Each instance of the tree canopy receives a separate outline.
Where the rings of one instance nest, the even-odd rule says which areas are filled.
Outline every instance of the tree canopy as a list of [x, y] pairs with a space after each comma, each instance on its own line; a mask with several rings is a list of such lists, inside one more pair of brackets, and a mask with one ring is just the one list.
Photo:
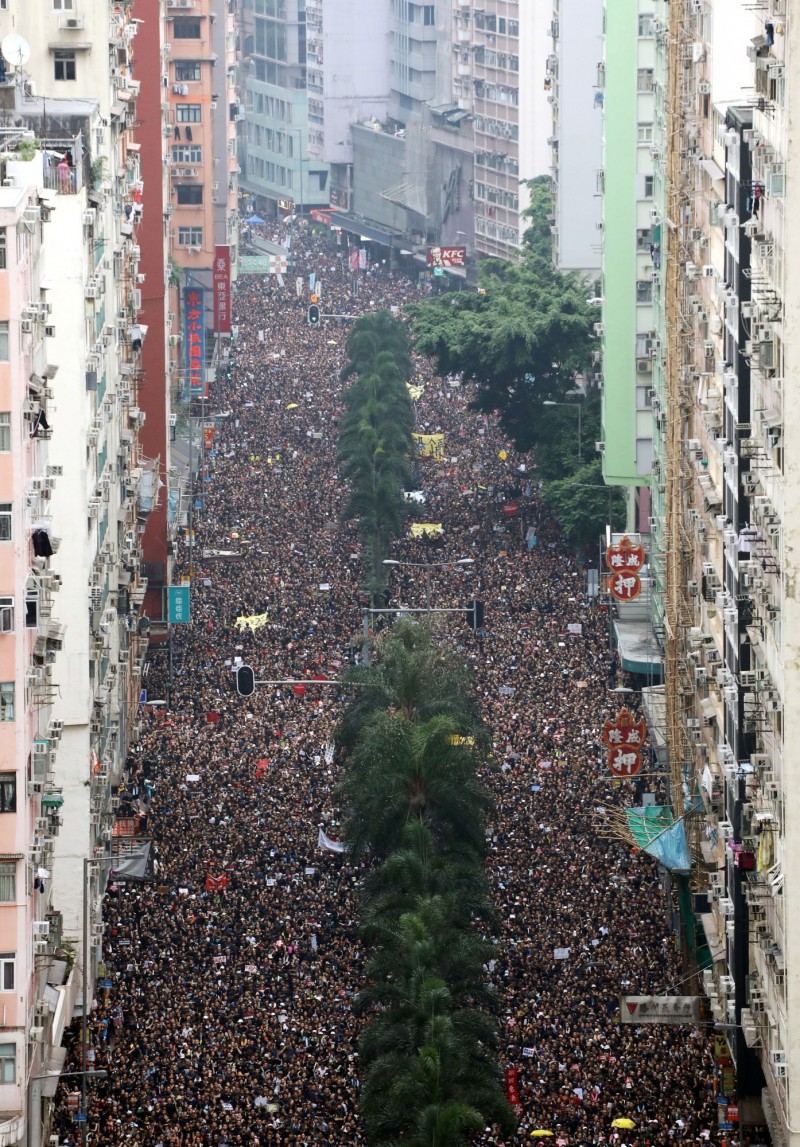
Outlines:
[[433, 357], [440, 374], [458, 373], [477, 385], [473, 407], [483, 411], [497, 411], [500, 423], [518, 450], [527, 453], [550, 435], [547, 401], [562, 401], [575, 386], [575, 375], [589, 371], [594, 347], [593, 324], [599, 318], [596, 307], [587, 302], [592, 289], [579, 273], [562, 274], [553, 265], [548, 245], [549, 231], [545, 213], [553, 209], [546, 189], [536, 182], [533, 204], [533, 221], [518, 262], [509, 263], [489, 259], [479, 267], [479, 292], [463, 291], [425, 300], [409, 308], [416, 349]]
[[351, 671], [350, 680], [359, 686], [338, 727], [335, 742], [346, 767], [337, 793], [346, 811], [344, 828], [353, 859], [371, 864], [362, 888], [362, 932], [367, 949], [366, 980], [355, 1007], [368, 1018], [358, 1045], [362, 1078], [360, 1100], [365, 1142], [388, 1147], [464, 1147], [489, 1123], [511, 1134], [516, 1120], [504, 1096], [497, 1060], [497, 1001], [484, 969], [496, 950], [489, 934], [497, 922], [485, 870], [486, 827], [492, 804], [477, 772], [489, 745], [463, 666], [453, 654], [443, 652], [422, 625], [400, 621], [377, 642], [375, 665]]
[[407, 509], [403, 491], [411, 486], [410, 458], [412, 450], [413, 409], [407, 387], [412, 368], [408, 340], [402, 324], [386, 311], [366, 315], [355, 324], [346, 344], [348, 361], [342, 373], [343, 380], [353, 380], [342, 396], [345, 409], [341, 422], [337, 450], [340, 473], [349, 483], [349, 494], [343, 513], [346, 520], [355, 518], [370, 562], [373, 591], [383, 583], [382, 559], [386, 556], [389, 539], [401, 533]]

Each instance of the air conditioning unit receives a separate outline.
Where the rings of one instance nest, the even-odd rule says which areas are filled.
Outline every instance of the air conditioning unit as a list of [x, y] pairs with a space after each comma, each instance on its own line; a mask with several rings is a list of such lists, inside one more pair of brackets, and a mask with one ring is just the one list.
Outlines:
[[706, 81], [702, 81], [697, 84], [697, 90], [700, 95], [711, 95], [711, 84]]
[[34, 326], [33, 320], [29, 319], [23, 318], [20, 322], [21, 332], [25, 334], [29, 334], [33, 333]]
[[64, 30], [82, 30], [85, 26], [85, 21], [83, 16], [68, 16], [66, 17], [62, 17], [59, 22], [59, 27]]
[[55, 325], [49, 324], [45, 326], [44, 331], [45, 337], [52, 338], [56, 337], [56, 329]]

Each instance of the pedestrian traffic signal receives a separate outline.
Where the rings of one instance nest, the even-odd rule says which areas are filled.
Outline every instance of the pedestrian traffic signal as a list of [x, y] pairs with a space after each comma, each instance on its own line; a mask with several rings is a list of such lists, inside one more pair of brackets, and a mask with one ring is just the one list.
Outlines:
[[242, 696], [250, 696], [254, 693], [255, 687], [255, 678], [253, 669], [247, 665], [239, 665], [236, 670], [236, 688], [238, 693]]
[[320, 310], [319, 306], [315, 304], [312, 304], [308, 306], [307, 319], [309, 325], [317, 325], [320, 321]]
[[466, 611], [467, 623], [474, 630], [482, 629], [484, 625], [484, 602], [474, 599]]

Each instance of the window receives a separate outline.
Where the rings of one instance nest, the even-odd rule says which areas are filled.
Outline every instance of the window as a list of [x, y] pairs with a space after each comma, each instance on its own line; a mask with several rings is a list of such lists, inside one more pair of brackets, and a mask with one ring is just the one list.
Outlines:
[[173, 30], [172, 35], [174, 39], [201, 39], [201, 23], [199, 20], [187, 19], [175, 19], [173, 22]]
[[72, 51], [60, 49], [55, 49], [53, 53], [54, 61], [54, 79], [57, 81], [72, 81], [76, 80], [76, 54]]
[[200, 61], [175, 61], [175, 73], [174, 77], [176, 82], [182, 82], [199, 81], [201, 77], [200, 66]]
[[74, 0], [52, 0], [52, 8], [54, 12], [71, 11], [74, 9]]
[[653, 140], [653, 124], [641, 123], [637, 125], [637, 141], [639, 145], [646, 144], [652, 144]]
[[0, 596], [0, 634], [14, 633], [14, 598], [10, 596]]
[[0, 542], [12, 540], [12, 503], [0, 503]]
[[6, 232], [6, 228], [2, 227], [0, 230], [0, 270], [4, 270], [7, 266], [7, 261]]
[[11, 449], [11, 417], [10, 412], [0, 412], [0, 452], [9, 452]]
[[178, 104], [176, 107], [176, 117], [178, 123], [197, 123], [201, 122], [201, 104]]
[[654, 33], [654, 18], [652, 14], [642, 14], [638, 16], [638, 36], [644, 38], [652, 37]]
[[636, 286], [636, 298], [637, 304], [648, 304], [652, 302], [652, 280], [638, 280]]
[[203, 243], [203, 231], [202, 227], [179, 227], [178, 232], [178, 242], [180, 246], [191, 246], [202, 247]]
[[16, 901], [16, 864], [13, 862], [2, 862], [0, 865], [0, 902], [7, 903], [12, 903]]
[[176, 187], [178, 205], [202, 205], [203, 201], [203, 189], [202, 185], [180, 184]]
[[644, 175], [644, 198], [647, 199], [652, 198], [654, 194], [654, 183], [655, 177], [652, 175]]
[[172, 150], [172, 161], [176, 164], [200, 164], [202, 161], [202, 147], [199, 145], [173, 145]]
[[[11, 813], [16, 812], [16, 775], [13, 773], [2, 773], [0, 776], [0, 812]], [[0, 698], [0, 704], [2, 704], [2, 698]], [[5, 684], [0, 687], [4, 688]]]
[[652, 68], [639, 68], [637, 72], [637, 91], [640, 93], [651, 93], [654, 89], [654, 72]]
[[637, 250], [640, 251], [648, 250], [653, 240], [653, 233], [651, 228], [637, 229]]
[[0, 321], [0, 361], [10, 361], [9, 348], [9, 321]]
[[13, 1043], [2, 1043], [0, 1046], [0, 1084], [16, 1084], [16, 1045]]
[[[6, 992], [15, 990], [15, 955], [12, 953], [0, 953], [0, 991]], [[15, 1047], [13, 1045], [0, 1045], [0, 1047], [5, 1046]]]

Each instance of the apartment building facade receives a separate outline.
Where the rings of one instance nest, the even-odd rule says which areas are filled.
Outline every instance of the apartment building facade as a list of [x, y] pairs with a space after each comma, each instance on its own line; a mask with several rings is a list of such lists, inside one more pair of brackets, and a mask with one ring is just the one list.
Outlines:
[[66, 1051], [60, 1044], [65, 1025], [90, 1003], [102, 950], [102, 894], [115, 858], [113, 789], [135, 727], [148, 624], [141, 612], [146, 586], [141, 575], [140, 534], [161, 482], [154, 461], [142, 455], [137, 436], [144, 417], [137, 402], [147, 325], [140, 322], [142, 276], [137, 231], [146, 205], [138, 149], [133, 137], [138, 87], [132, 75], [134, 39], [139, 28], [128, 5], [61, 3], [0, 14], [4, 61], [0, 98], [9, 131], [3, 159], [3, 191], [10, 213], [26, 200], [20, 219], [6, 218], [4, 237], [13, 239], [7, 274], [17, 286], [8, 292], [8, 325], [15, 350], [17, 403], [10, 424], [21, 445], [14, 453], [32, 473], [4, 475], [21, 510], [15, 540], [21, 622], [17, 704], [29, 727], [14, 740], [20, 839], [8, 854], [20, 854], [15, 878], [19, 920], [27, 916], [8, 974], [19, 978], [16, 1004], [5, 1011], [3, 1036], [11, 1043], [18, 1026], [17, 1103], [4, 1102], [3, 1112], [18, 1112], [18, 1127], [0, 1125], [4, 1143], [40, 1144], [49, 1130], [49, 1107]]
[[[655, 191], [663, 180], [659, 214], [662, 273], [654, 303], [652, 530], [654, 596], [666, 646], [666, 698], [660, 726], [685, 793], [701, 794], [703, 811], [685, 805], [685, 825], [696, 856], [698, 947], [711, 1014], [720, 1031], [717, 1054], [725, 1090], [719, 1101], [737, 1107], [742, 1127], [767, 1124], [773, 1144], [797, 1142], [797, 975], [792, 964], [794, 865], [793, 793], [796, 749], [792, 695], [796, 662], [795, 545], [796, 474], [791, 452], [796, 415], [785, 391], [794, 363], [798, 307], [789, 269], [795, 244], [792, 133], [798, 107], [789, 76], [798, 51], [798, 32], [782, 1], [721, 6], [708, 0], [691, 0], [654, 15], [656, 89], [664, 82], [667, 137], [654, 140]], [[608, 389], [611, 360], [603, 366]]]

